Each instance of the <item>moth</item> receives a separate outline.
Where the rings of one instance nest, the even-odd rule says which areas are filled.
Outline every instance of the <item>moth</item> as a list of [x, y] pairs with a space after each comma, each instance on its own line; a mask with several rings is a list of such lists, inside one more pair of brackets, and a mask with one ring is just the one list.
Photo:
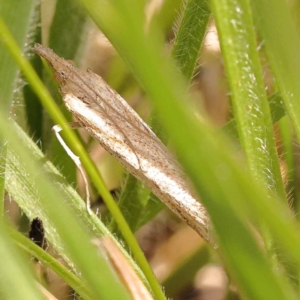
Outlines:
[[210, 238], [210, 230], [209, 219], [203, 206], [193, 194], [186, 178], [175, 159], [169, 151], [148, 126], [117, 92], [112, 89], [102, 78], [90, 70], [82, 71], [76, 68], [70, 63], [56, 55], [52, 50], [36, 43], [33, 50], [50, 64], [55, 74], [55, 78], [60, 86], [60, 92], [67, 109], [72, 113], [78, 123], [93, 137], [131, 173], [140, 180], [176, 214], [190, 226], [202, 237], [208, 242]]

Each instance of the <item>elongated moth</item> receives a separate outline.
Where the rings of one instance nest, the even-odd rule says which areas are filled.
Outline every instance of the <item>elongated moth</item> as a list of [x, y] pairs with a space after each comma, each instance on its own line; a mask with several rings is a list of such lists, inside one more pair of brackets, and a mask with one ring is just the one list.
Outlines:
[[56, 80], [60, 83], [60, 92], [67, 108], [73, 115], [78, 123], [83, 127], [112, 155], [131, 173], [140, 180], [175, 213], [206, 240], [210, 241], [209, 221], [205, 209], [192, 193], [189, 185], [177, 162], [168, 150], [147, 125], [119, 94], [115, 91], [99, 76], [89, 70], [81, 71], [65, 60], [56, 55], [51, 49], [35, 44], [34, 52], [46, 59], [54, 71]]

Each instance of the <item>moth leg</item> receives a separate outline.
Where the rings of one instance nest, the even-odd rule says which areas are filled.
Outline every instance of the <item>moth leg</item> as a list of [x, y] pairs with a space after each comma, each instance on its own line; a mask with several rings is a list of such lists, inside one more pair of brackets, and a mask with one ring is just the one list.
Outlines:
[[[79, 170], [81, 174], [84, 181], [86, 193], [86, 207], [89, 214], [93, 213], [92, 212], [90, 206], [90, 196], [88, 182], [87, 178], [84, 171], [79, 157], [75, 155], [67, 145], [59, 133], [63, 130], [62, 129], [59, 125], [55, 125], [52, 129], [54, 132], [59, 142], [69, 156], [73, 161]], [[70, 123], [71, 128], [75, 129], [81, 127], [81, 125], [77, 122], [72, 122], [74, 123]]]

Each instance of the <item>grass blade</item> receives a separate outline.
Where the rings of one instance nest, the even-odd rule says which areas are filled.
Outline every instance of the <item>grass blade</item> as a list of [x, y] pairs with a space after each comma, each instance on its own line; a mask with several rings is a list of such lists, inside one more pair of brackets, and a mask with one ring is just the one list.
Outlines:
[[258, 55], [254, 29], [251, 13], [251, 7], [247, 0], [241, 0], [234, 3], [226, 0], [222, 1], [211, 1], [212, 6], [220, 38], [221, 46], [231, 91], [235, 118], [237, 125], [241, 143], [245, 153], [250, 170], [256, 178], [265, 182], [267, 188], [285, 200], [285, 192], [281, 176], [277, 154], [270, 110], [268, 104], [262, 76], [262, 72]]
[[184, 8], [182, 11], [182, 17], [178, 31], [175, 38], [174, 45], [172, 51], [172, 55], [175, 59], [179, 69], [183, 76], [189, 81], [192, 79], [194, 72], [199, 53], [205, 36], [207, 26], [211, 15], [209, 6], [207, 1], [199, 0], [190, 0], [184, 4]]
[[42, 295], [38, 290], [36, 285], [34, 281], [34, 277], [32, 273], [28, 268], [28, 262], [26, 262], [25, 257], [20, 254], [10, 240], [9, 236], [6, 231], [6, 228], [3, 223], [3, 220], [0, 220], [0, 253], [2, 260], [0, 266], [1, 279], [0, 282], [0, 290], [1, 298], [9, 300], [20, 299], [24, 299], [24, 297], [27, 299], [40, 300], [45, 299]]
[[287, 113], [290, 117], [296, 133], [298, 140], [300, 140], [300, 121], [299, 117], [300, 113], [300, 88], [299, 84], [300, 72], [300, 58], [298, 54], [298, 50], [300, 47], [300, 39], [295, 27], [292, 17], [286, 2], [282, 0], [269, 1], [265, 0], [261, 1], [255, 0], [251, 0], [253, 7], [253, 15], [255, 16], [259, 32], [263, 39], [266, 52], [270, 66], [275, 77], [278, 87], [283, 99]]
[[[14, 0], [10, 1], [5, 1], [1, 3], [0, 10], [0, 14], [4, 20], [9, 21], [10, 30], [12, 31], [16, 39], [17, 44], [21, 48], [23, 48], [30, 25], [31, 21], [31, 14], [37, 1], [35, 0], [25, 0], [23, 1]], [[1, 103], [3, 103], [3, 109], [8, 113], [11, 104], [13, 99], [14, 88], [15, 90], [14, 81], [16, 80], [18, 72], [18, 68], [16, 63], [10, 55], [4, 44], [0, 43], [0, 57], [1, 63], [0, 74], [1, 78], [0, 85], [0, 95]]]
[[34, 243], [28, 238], [24, 236], [18, 232], [8, 227], [7, 229], [11, 238], [18, 247], [31, 255], [35, 257], [42, 263], [44, 267], [46, 267], [52, 270], [71, 287], [73, 288], [76, 293], [85, 299], [89, 300], [91, 298], [84, 282], [71, 271], [64, 266], [50, 255], [41, 248]]
[[[25, 106], [26, 115], [26, 119], [30, 134], [32, 135], [35, 142], [42, 147], [44, 139], [43, 134], [43, 108], [37, 96], [32, 89], [30, 85], [26, 84], [23, 89], [23, 94]], [[41, 77], [42, 75], [42, 64], [40, 60], [33, 56], [30, 49], [33, 44], [41, 42], [41, 20], [40, 16], [41, 12], [41, 5], [39, 2], [34, 8], [31, 19], [30, 30], [27, 35], [28, 37], [27, 42], [26, 40], [27, 45], [25, 54], [28, 59], [38, 75]]]

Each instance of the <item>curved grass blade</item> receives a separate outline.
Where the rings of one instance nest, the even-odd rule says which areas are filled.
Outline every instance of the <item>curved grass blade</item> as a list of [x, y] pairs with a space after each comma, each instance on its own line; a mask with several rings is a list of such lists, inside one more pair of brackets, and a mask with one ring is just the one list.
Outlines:
[[38, 246], [29, 239], [18, 232], [7, 226], [7, 228], [10, 237], [19, 248], [33, 256], [39, 260], [43, 265], [43, 266], [48, 268], [52, 270], [71, 287], [75, 290], [74, 291], [84, 299], [92, 299], [90, 294], [86, 287], [86, 284], [77, 276], [70, 270], [65, 267], [61, 263], [46, 252], [42, 248]]
[[31, 270], [29, 270], [28, 265], [25, 259], [17, 249], [10, 239], [5, 226], [2, 219], [0, 221], [0, 253], [2, 261], [0, 267], [1, 280], [0, 281], [0, 294], [2, 299], [12, 300], [17, 299], [27, 299], [40, 300], [45, 299], [39, 291], [34, 281], [34, 277]]
[[294, 127], [298, 140], [300, 140], [300, 121], [299, 117], [300, 113], [300, 87], [299, 83], [300, 73], [300, 58], [298, 53], [300, 46], [300, 38], [296, 28], [288, 6], [288, 3], [282, 0], [269, 1], [265, 0], [261, 1], [255, 0], [251, 0], [253, 8], [253, 15], [258, 25], [258, 30], [262, 37], [265, 49], [270, 66], [276, 80], [276, 83], [282, 96], [285, 107]]

